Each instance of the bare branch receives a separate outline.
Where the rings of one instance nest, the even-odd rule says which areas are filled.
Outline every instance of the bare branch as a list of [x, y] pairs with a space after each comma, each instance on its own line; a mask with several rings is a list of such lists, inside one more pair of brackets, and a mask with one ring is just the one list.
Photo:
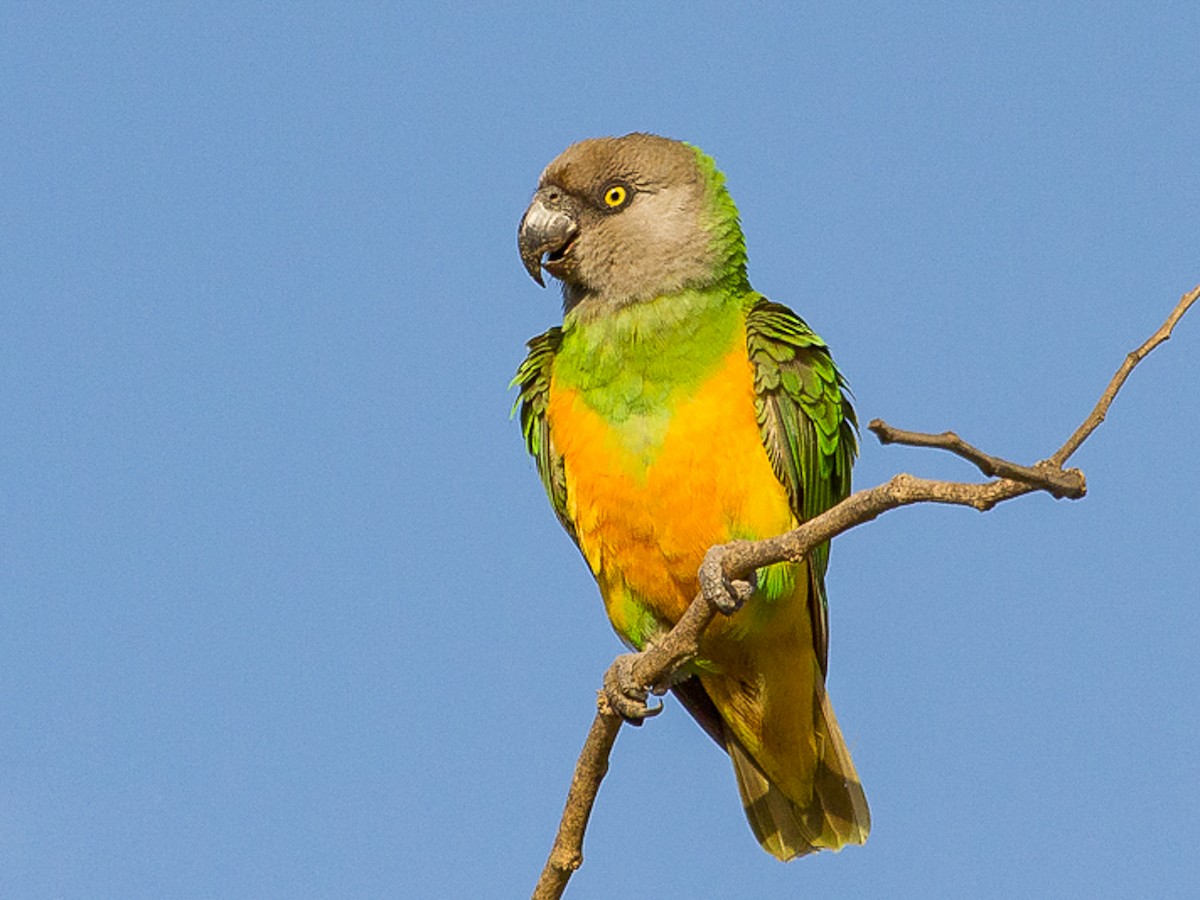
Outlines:
[[1183, 296], [1161, 327], [1139, 347], [1129, 353], [1115, 374], [1091, 413], [1058, 451], [1050, 458], [1050, 462], [1060, 467], [1071, 456], [1105, 419], [1110, 406], [1131, 372], [1154, 349], [1170, 338], [1176, 324], [1200, 296], [1200, 285]]
[[[621, 673], [643, 692], [664, 692], [678, 668], [697, 654], [700, 636], [720, 610], [736, 607], [731, 584], [761, 567], [783, 561], [799, 561], [823, 542], [897, 507], [921, 503], [960, 505], [986, 512], [1001, 502], [1040, 490], [1058, 498], [1079, 499], [1087, 492], [1083, 472], [1061, 467], [1105, 419], [1110, 406], [1134, 367], [1169, 337], [1180, 318], [1200, 296], [1200, 285], [1182, 297], [1162, 326], [1145, 343], [1127, 355], [1090, 414], [1057, 452], [1030, 467], [984, 453], [952, 432], [929, 434], [899, 430], [877, 419], [868, 426], [884, 444], [895, 443], [948, 450], [976, 466], [990, 481], [979, 483], [932, 480], [901, 473], [881, 485], [853, 493], [842, 502], [786, 534], [760, 541], [737, 541], [709, 549], [699, 572], [701, 590], [677, 624], [660, 642], [633, 656], [630, 665]], [[597, 714], [579, 758], [554, 846], [532, 897], [538, 900], [560, 897], [572, 873], [582, 864], [582, 841], [600, 783], [607, 772], [609, 755], [623, 720], [614, 711], [601, 690]], [[616, 661], [605, 678], [606, 685], [617, 679]]]
[[1057, 498], [1080, 499], [1086, 494], [1086, 483], [1082, 473], [1078, 469], [1062, 470], [1057, 466], [1044, 461], [1029, 467], [987, 454], [965, 441], [953, 431], [931, 434], [903, 430], [892, 427], [880, 419], [873, 419], [868, 426], [882, 444], [896, 443], [910, 446], [945, 449], [974, 464], [985, 476], [1002, 478], [1022, 482], [1040, 490], [1045, 490]]
[[560, 897], [571, 875], [582, 863], [582, 844], [589, 817], [601, 782], [607, 773], [609, 756], [624, 721], [608, 707], [603, 692], [598, 694], [598, 709], [579, 757], [554, 845], [533, 894], [533, 900], [549, 900]]
[[[601, 781], [607, 773], [609, 755], [624, 720], [613, 711], [603, 690], [598, 693], [597, 712], [578, 760], [554, 845], [532, 896], [536, 900], [557, 900], [562, 894], [571, 875], [583, 863], [582, 841]], [[716, 615], [716, 606], [699, 593], [675, 626], [661, 642], [636, 655], [632, 676], [635, 683], [649, 687], [666, 683], [679, 665], [695, 656], [700, 635]], [[609, 672], [618, 666], [615, 661]], [[605, 684], [610, 680], [606, 673]]]

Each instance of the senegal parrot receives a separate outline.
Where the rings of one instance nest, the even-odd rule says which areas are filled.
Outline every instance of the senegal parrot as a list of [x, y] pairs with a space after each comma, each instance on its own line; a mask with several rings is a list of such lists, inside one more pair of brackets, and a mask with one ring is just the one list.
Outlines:
[[[575, 142], [547, 166], [519, 226], [518, 246], [526, 270], [541, 285], [543, 269], [562, 282], [564, 322], [533, 339], [514, 379], [523, 435], [557, 517], [580, 550], [597, 582], [610, 622], [624, 643], [640, 651], [671, 629], [698, 592], [697, 571], [709, 547], [737, 539], [760, 539], [786, 532], [846, 497], [857, 447], [855, 414], [826, 344], [793, 312], [753, 291], [747, 277], [745, 244], [735, 206], [712, 159], [692, 145], [637, 133]], [[800, 563], [783, 563], [757, 571], [752, 592], [738, 610], [713, 622], [702, 638], [699, 654], [671, 685], [682, 704], [731, 756], [748, 822], [764, 849], [782, 860], [865, 841], [870, 825], [866, 799], [825, 689], [828, 648], [825, 544]]]

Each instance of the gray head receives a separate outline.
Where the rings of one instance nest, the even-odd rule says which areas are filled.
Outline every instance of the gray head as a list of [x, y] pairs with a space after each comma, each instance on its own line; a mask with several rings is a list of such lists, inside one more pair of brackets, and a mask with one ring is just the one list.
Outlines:
[[532, 277], [542, 285], [542, 268], [563, 283], [564, 301], [568, 309], [587, 299], [603, 307], [616, 307], [730, 279], [745, 281], [744, 246], [735, 208], [711, 159], [690, 145], [653, 135], [637, 133], [618, 138], [589, 139], [573, 144], [547, 166], [519, 228], [518, 245], [523, 262]]

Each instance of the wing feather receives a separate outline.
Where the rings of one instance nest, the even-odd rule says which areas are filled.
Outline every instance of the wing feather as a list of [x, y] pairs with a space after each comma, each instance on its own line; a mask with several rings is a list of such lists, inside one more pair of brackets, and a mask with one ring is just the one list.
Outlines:
[[571, 538], [578, 544], [576, 529], [568, 514], [566, 481], [562, 456], [557, 451], [550, 433], [546, 412], [548, 404], [553, 361], [562, 341], [562, 328], [555, 327], [531, 339], [527, 345], [529, 351], [509, 386], [518, 387], [519, 391], [513, 407], [513, 414], [519, 413], [522, 432], [527, 450], [534, 459], [544, 488], [558, 519]]
[[[827, 346], [800, 317], [786, 307], [759, 297], [747, 313], [747, 349], [754, 368], [757, 418], [763, 441], [775, 473], [787, 490], [791, 508], [798, 521], [805, 521], [827, 510], [850, 493], [850, 470], [857, 452], [857, 422], [845, 382], [833, 362]], [[810, 556], [814, 630], [814, 640], [823, 672], [826, 668], [828, 652], [827, 602], [824, 585], [829, 550], [828, 542], [813, 550]]]

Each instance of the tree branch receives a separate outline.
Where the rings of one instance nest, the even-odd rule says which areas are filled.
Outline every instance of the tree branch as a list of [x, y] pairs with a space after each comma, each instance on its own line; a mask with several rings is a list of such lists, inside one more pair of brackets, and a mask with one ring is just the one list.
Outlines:
[[986, 477], [998, 477], [1024, 483], [1034, 488], [1047, 491], [1057, 498], [1081, 499], [1086, 493], [1086, 481], [1079, 469], [1063, 470], [1044, 461], [1031, 467], [1011, 462], [985, 453], [967, 442], [951, 430], [934, 435], [897, 429], [876, 418], [867, 425], [883, 445], [894, 443], [911, 446], [945, 449], [974, 464]]
[[[1171, 335], [1175, 325], [1200, 296], [1200, 285], [1183, 295], [1162, 326], [1141, 345], [1128, 354], [1086, 419], [1056, 452], [1030, 467], [984, 453], [951, 431], [931, 435], [897, 429], [876, 418], [868, 426], [881, 442], [944, 449], [971, 463], [992, 480], [983, 483], [931, 480], [900, 473], [881, 485], [853, 493], [839, 504], [787, 533], [761, 541], [738, 541], [710, 548], [699, 571], [700, 592], [672, 630], [662, 640], [639, 654], [618, 658], [605, 676], [606, 686], [614, 680], [624, 659], [622, 674], [645, 691], [665, 692], [675, 671], [697, 654], [700, 636], [720, 610], [737, 606], [733, 584], [763, 566], [784, 561], [801, 561], [818, 545], [891, 509], [918, 503], [961, 505], [985, 512], [1003, 501], [1041, 490], [1057, 498], [1080, 499], [1087, 493], [1083, 472], [1061, 467], [1104, 420], [1116, 396], [1135, 367]], [[572, 873], [582, 864], [582, 841], [600, 784], [608, 770], [608, 758], [624, 720], [612, 709], [603, 691], [599, 693], [597, 713], [578, 761], [554, 846], [533, 894], [534, 900], [560, 898]]]
[[572, 780], [558, 832], [551, 852], [533, 895], [534, 900], [547, 900], [561, 896], [571, 875], [583, 863], [582, 848], [583, 837], [600, 784], [607, 773], [609, 756], [624, 721], [610, 710], [602, 690], [598, 695], [598, 709], [580, 754]]
[[1060, 466], [1073, 454], [1104, 420], [1114, 399], [1135, 367], [1153, 350], [1170, 338], [1176, 324], [1200, 296], [1200, 285], [1184, 295], [1160, 328], [1141, 345], [1129, 353], [1113, 377], [1090, 414], [1066, 442], [1049, 460], [1053, 465]]

